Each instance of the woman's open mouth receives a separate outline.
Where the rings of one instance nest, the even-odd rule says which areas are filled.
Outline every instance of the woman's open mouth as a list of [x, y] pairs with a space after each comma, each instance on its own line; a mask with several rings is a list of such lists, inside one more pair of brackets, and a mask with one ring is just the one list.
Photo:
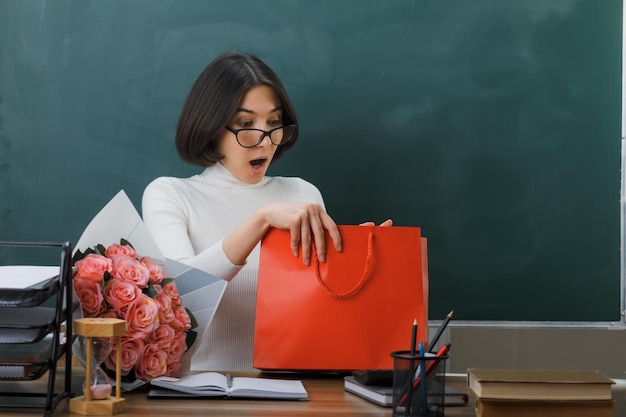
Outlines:
[[262, 159], [257, 159], [250, 161], [250, 165], [256, 170], [257, 170], [263, 166], [266, 163], [267, 159], [268, 158], [260, 158]]

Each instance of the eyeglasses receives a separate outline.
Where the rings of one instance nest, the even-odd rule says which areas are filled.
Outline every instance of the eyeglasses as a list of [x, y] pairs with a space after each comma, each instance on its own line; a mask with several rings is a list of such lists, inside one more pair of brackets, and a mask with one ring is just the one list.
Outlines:
[[297, 129], [297, 125], [286, 125], [266, 131], [259, 129], [248, 128], [242, 129], [234, 129], [229, 126], [224, 127], [234, 134], [239, 145], [245, 148], [252, 148], [258, 146], [263, 141], [266, 136], [270, 139], [271, 143], [277, 146], [286, 144], [296, 137]]

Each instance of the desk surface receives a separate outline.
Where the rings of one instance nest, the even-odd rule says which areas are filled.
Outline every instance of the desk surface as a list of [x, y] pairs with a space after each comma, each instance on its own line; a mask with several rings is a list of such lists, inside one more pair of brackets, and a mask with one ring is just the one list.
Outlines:
[[[128, 417], [145, 416], [191, 417], [212, 415], [212, 417], [233, 416], [267, 417], [284, 416], [364, 416], [391, 417], [391, 408], [382, 407], [344, 391], [342, 377], [303, 377], [302, 381], [309, 394], [309, 401], [244, 400], [202, 399], [147, 399], [145, 391], [130, 392], [122, 394], [126, 401], [125, 414], [119, 414]], [[445, 408], [445, 416], [475, 417], [472, 401], [469, 405], [463, 407], [455, 406]], [[5, 411], [17, 416], [42, 416], [42, 409], [0, 409], [0, 414], [5, 414]], [[446, 383], [457, 388], [464, 389], [465, 379], [447, 378]], [[61, 404], [53, 416], [78, 416], [70, 413], [66, 404]]]

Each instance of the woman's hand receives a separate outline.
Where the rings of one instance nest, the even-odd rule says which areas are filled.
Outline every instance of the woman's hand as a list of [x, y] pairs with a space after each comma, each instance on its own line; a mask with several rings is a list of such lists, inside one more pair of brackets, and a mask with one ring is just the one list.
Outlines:
[[290, 230], [291, 238], [290, 245], [293, 255], [297, 257], [301, 247], [304, 265], [309, 265], [312, 251], [312, 245], [315, 245], [317, 255], [319, 262], [325, 262], [327, 249], [325, 232], [328, 231], [336, 250], [342, 252], [342, 243], [340, 234], [336, 224], [320, 204], [295, 203], [273, 203], [263, 208], [264, 217], [271, 227]]
[[[393, 225], [393, 221], [391, 219], [387, 219], [387, 220], [380, 224], [379, 226], [383, 226], [384, 227]], [[375, 226], [375, 223], [373, 222], [363, 222], [365, 223], [361, 223], [360, 226]]]
[[340, 252], [342, 248], [341, 237], [337, 225], [320, 204], [292, 203], [273, 203], [261, 208], [231, 234], [222, 241], [223, 250], [231, 262], [236, 265], [243, 265], [254, 248], [261, 240], [270, 227], [289, 230], [291, 235], [290, 245], [293, 255], [297, 258], [301, 247], [304, 264], [308, 266], [311, 260], [312, 246], [315, 245], [317, 257], [320, 262], [325, 262], [327, 249], [325, 232], [328, 232], [333, 242], [335, 249]]

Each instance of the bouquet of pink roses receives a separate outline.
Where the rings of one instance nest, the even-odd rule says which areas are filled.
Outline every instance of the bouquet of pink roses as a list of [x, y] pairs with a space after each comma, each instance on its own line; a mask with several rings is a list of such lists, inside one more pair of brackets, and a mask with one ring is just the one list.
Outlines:
[[[125, 380], [130, 381], [137, 379], [148, 381], [160, 376], [178, 376], [183, 353], [192, 345], [196, 337], [195, 329], [198, 325], [192, 313], [184, 307], [174, 280], [164, 276], [163, 269], [148, 256], [138, 257], [133, 247], [128, 241], [121, 239], [119, 244], [115, 243], [107, 247], [99, 244], [82, 252], [79, 250], [74, 253], [73, 264], [75, 269], [74, 288], [81, 304], [84, 317], [112, 317], [126, 320], [126, 333], [121, 339], [121, 370]], [[111, 373], [115, 368], [116, 353], [114, 348], [106, 358], [102, 366]]]

